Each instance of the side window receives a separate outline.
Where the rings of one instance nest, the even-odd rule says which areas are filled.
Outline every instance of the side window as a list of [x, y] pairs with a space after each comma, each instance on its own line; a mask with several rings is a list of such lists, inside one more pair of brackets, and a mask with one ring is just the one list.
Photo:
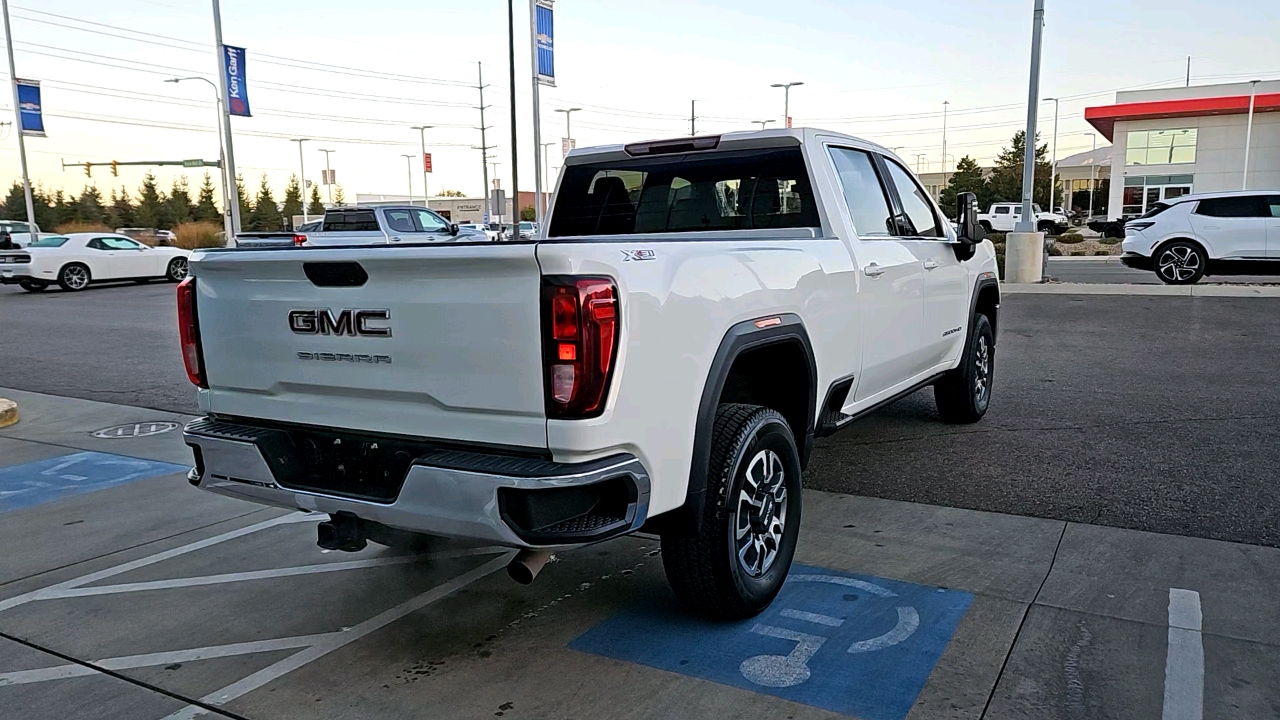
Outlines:
[[892, 220], [885, 192], [868, 152], [841, 148], [831, 148], [831, 154], [834, 167], [838, 175], [844, 197], [859, 237], [886, 236], [891, 234]]
[[1200, 201], [1196, 210], [1196, 214], [1213, 217], [1272, 217], [1271, 209], [1262, 196], [1237, 196], [1231, 197], [1212, 198]]
[[909, 235], [917, 237], [941, 237], [945, 235], [940, 226], [932, 205], [927, 196], [907, 171], [894, 161], [885, 157], [885, 162], [902, 204], [904, 213], [911, 226], [905, 230]]
[[98, 239], [109, 249], [118, 250], [139, 250], [144, 246], [130, 239], [118, 237], [107, 237]]
[[425, 210], [416, 210], [412, 211], [416, 216], [418, 224], [421, 232], [440, 232], [444, 231], [448, 228], [448, 224], [433, 213]]
[[409, 210], [394, 209], [385, 211], [388, 229], [393, 232], [412, 233], [416, 231], [411, 213]]
[[1276, 218], [1280, 218], [1280, 195], [1274, 195], [1267, 198], [1267, 203], [1269, 207], [1271, 217]]
[[1004, 214], [1006, 215], [1010, 213], [1010, 208], [1006, 206], [995, 206], [995, 214]]
[[103, 251], [110, 249], [105, 243], [103, 238], [94, 238], [88, 242], [86, 246], [91, 249]]

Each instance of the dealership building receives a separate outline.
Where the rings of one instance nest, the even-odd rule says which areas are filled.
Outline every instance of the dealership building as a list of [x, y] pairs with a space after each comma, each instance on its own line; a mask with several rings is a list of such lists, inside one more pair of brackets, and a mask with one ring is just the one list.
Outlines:
[[[1247, 189], [1280, 190], [1280, 80], [1272, 81], [1119, 92], [1113, 105], [1086, 108], [1085, 119], [1115, 146], [1111, 150], [1109, 218], [1141, 215], [1156, 202], [1191, 193]], [[1247, 139], [1248, 170], [1245, 169]]]

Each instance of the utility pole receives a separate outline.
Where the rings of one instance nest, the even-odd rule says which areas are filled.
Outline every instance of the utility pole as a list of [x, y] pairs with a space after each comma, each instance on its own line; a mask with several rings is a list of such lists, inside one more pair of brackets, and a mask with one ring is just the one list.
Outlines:
[[514, 0], [508, 0], [509, 61], [510, 117], [512, 146], [511, 150], [512, 170], [513, 177], [512, 190], [515, 206], [515, 217], [519, 216], [518, 165], [518, 138], [515, 54], [514, 31]]
[[691, 100], [691, 109], [690, 122], [691, 136], [696, 136], [696, 100]]
[[1191, 63], [1192, 57], [1188, 55], [1187, 59], [1186, 70], [1186, 87], [1189, 87], [1190, 82], [1191, 70]]
[[412, 167], [412, 160], [414, 156], [411, 154], [401, 154], [406, 159], [408, 180], [408, 204], [413, 205], [413, 199], [412, 180], [413, 176]]
[[1251, 88], [1248, 115], [1242, 185], [1242, 190], [1247, 190], [1250, 148], [1255, 109], [1256, 91], [1256, 87], [1260, 80], [1250, 80]]
[[32, 232], [31, 239], [35, 239], [35, 229], [36, 225], [32, 189], [28, 169], [24, 136], [23, 132], [15, 62], [8, 4], [8, 0], [0, 0], [3, 7], [3, 18], [10, 74], [10, 81], [14, 105], [15, 120], [24, 190], [27, 221]]
[[947, 169], [947, 121], [949, 100], [943, 102], [943, 122], [942, 145], [942, 162], [943, 184], [944, 188], [948, 184]]
[[1053, 101], [1055, 105], [1053, 141], [1052, 146], [1050, 196], [1048, 211], [1052, 213], [1055, 212], [1056, 190], [1056, 150], [1058, 134], [1059, 106], [1059, 98], [1044, 98], [1045, 101]]
[[424, 201], [424, 207], [429, 207], [428, 176], [426, 165], [425, 138], [425, 130], [433, 128], [435, 126], [415, 126], [410, 129], [420, 130], [421, 155], [420, 162], [422, 163], [423, 173]]
[[[229, 107], [229, 99], [227, 95], [228, 80], [226, 70], [225, 48], [223, 40], [220, 6], [220, 0], [212, 0], [212, 5], [215, 34], [215, 46], [220, 83], [218, 90], [222, 106], [223, 135], [225, 144], [226, 172], [231, 196], [226, 201], [231, 210], [233, 234], [241, 231], [241, 223], [239, 199], [239, 181], [235, 167]], [[235, 239], [228, 237], [228, 244]]]
[[484, 88], [482, 63], [477, 62], [478, 70], [478, 83], [477, 88], [479, 92], [480, 104], [479, 108], [481, 125], [480, 130], [481, 136], [482, 166], [483, 183], [482, 194], [484, 205], [484, 222], [489, 224], [492, 213], [489, 184], [488, 163], [488, 150], [486, 135], [487, 128], [485, 122], [484, 114], [487, 107], [484, 103]]
[[333, 204], [332, 193], [333, 180], [332, 171], [330, 165], [330, 154], [337, 151], [336, 150], [326, 149], [320, 149], [325, 155], [326, 176], [327, 184], [326, 183], [328, 201], [331, 206]]
[[[300, 167], [300, 177], [299, 182], [301, 186], [300, 190], [302, 197], [303, 219], [304, 223], [309, 222], [307, 206], [306, 180], [305, 177], [305, 165], [303, 157], [303, 143], [309, 139], [303, 138], [295, 138], [290, 141], [298, 143]], [[291, 227], [292, 225], [292, 218], [288, 218]]]
[[1036, 129], [1038, 113], [1042, 36], [1044, 21], [1044, 0], [1035, 0], [1033, 18], [1033, 29], [1026, 132], [1024, 139], [1024, 163], [1022, 197], [1022, 218], [1015, 227], [1016, 232], [1032, 233], [1036, 231], [1036, 222], [1032, 211], [1036, 147]]

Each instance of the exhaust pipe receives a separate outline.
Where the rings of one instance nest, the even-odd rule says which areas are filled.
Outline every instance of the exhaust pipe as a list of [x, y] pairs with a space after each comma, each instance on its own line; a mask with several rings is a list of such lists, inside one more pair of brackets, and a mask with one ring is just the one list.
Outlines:
[[507, 566], [507, 570], [511, 579], [520, 584], [525, 585], [530, 585], [552, 555], [552, 550], [532, 550], [526, 549], [520, 551]]
[[352, 514], [346, 512], [331, 515], [329, 521], [319, 523], [317, 527], [317, 543], [322, 549], [350, 552], [357, 552], [363, 550], [367, 545], [367, 539], [362, 529], [360, 519]]

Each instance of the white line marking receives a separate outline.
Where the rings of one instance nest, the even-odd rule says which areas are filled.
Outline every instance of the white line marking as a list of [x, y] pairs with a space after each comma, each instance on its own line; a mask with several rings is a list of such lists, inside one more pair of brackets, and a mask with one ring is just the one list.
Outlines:
[[[328, 639], [318, 643], [202, 698], [203, 703], [220, 706], [263, 686], [284, 675], [433, 603], [482, 578], [505, 567], [516, 553], [511, 551], [407, 601]], [[168, 716], [163, 720], [191, 720], [209, 712], [202, 707], [189, 706]]]
[[48, 593], [56, 593], [69, 588], [75, 588], [157, 563], [271, 527], [279, 525], [320, 520], [324, 515], [309, 515], [302, 513], [291, 513], [159, 553], [89, 574], [70, 580], [0, 601], [0, 612], [37, 600], [45, 599]]
[[787, 582], [824, 582], [856, 588], [881, 597], [896, 597], [896, 594], [880, 586], [851, 578], [839, 576], [808, 574], [791, 575], [787, 578]]
[[455, 551], [404, 556], [374, 558], [252, 571], [103, 586], [73, 588], [55, 591], [45, 591], [39, 596], [41, 600], [81, 597], [209, 585], [285, 577], [423, 562], [434, 559], [446, 559], [504, 552], [506, 548], [484, 547]]
[[32, 670], [4, 673], [0, 674], [0, 686], [24, 684], [97, 674], [99, 668], [109, 670], [122, 670], [196, 661], [200, 660], [308, 647], [342, 634], [341, 632], [317, 634], [174, 651], [108, 658], [91, 662], [92, 666], [75, 664]]
[[894, 628], [880, 636], [866, 640], [854, 642], [848, 649], [848, 653], [858, 653], [882, 650], [902, 642], [915, 632], [919, 626], [919, 619], [917, 611], [912, 607], [897, 607], [898, 621]]
[[780, 614], [781, 616], [827, 626], [830, 627], [840, 627], [844, 621], [843, 619], [825, 615], [792, 609], [783, 609]]
[[826, 638], [768, 625], [755, 624], [750, 632], [770, 637], [797, 642], [796, 647], [787, 655], [759, 655], [748, 658], [741, 663], [740, 672], [744, 677], [755, 684], [768, 687], [788, 687], [804, 683], [810, 676], [810, 670], [806, 664], [824, 643]]
[[1201, 720], [1203, 716], [1204, 659], [1201, 631], [1202, 616], [1199, 592], [1170, 587], [1168, 613], [1168, 646], [1166, 663], [1162, 720]]

